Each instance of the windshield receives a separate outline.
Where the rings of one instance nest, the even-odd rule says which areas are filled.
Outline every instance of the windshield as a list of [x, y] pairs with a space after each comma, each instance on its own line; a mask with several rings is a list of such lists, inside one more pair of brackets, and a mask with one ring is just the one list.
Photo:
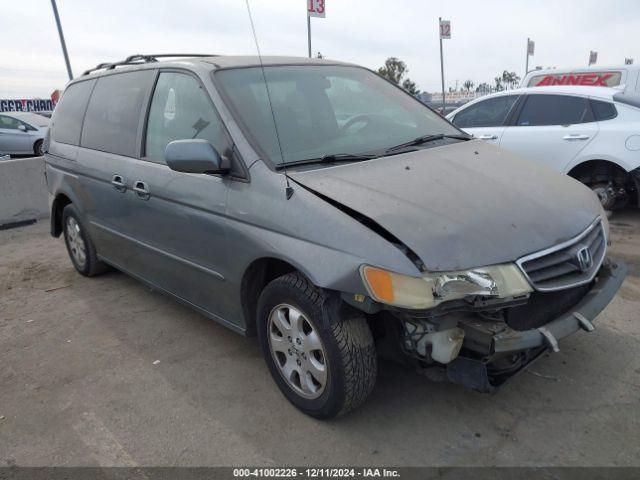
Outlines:
[[[223, 89], [248, 133], [274, 164], [301, 162], [333, 155], [356, 154], [381, 151], [421, 136], [438, 134], [457, 135], [462, 133], [417, 100], [366, 69], [356, 67], [315, 65], [311, 66], [268, 66], [264, 68], [264, 78], [260, 67], [223, 70], [216, 73]], [[265, 76], [274, 113], [270, 109], [265, 85]], [[278, 145], [278, 136], [281, 144], [282, 156]]]

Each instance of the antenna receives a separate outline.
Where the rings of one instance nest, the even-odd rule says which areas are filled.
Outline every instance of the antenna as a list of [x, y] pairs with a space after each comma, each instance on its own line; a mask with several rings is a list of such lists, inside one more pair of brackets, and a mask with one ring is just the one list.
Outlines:
[[266, 76], [256, 32], [250, 7], [249, 0], [245, 0], [251, 26], [252, 32], [256, 47], [259, 59], [261, 71], [266, 90], [268, 102], [274, 126], [278, 147], [283, 162], [282, 166], [286, 184], [285, 191], [287, 200], [290, 199], [294, 191], [290, 184], [286, 169], [286, 164], [284, 161], [284, 157], [273, 107], [271, 100], [270, 92]]

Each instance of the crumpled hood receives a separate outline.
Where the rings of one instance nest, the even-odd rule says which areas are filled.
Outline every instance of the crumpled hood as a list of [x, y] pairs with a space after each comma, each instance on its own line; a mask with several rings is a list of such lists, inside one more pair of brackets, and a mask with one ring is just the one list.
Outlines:
[[402, 241], [419, 256], [430, 271], [441, 271], [463, 269], [513, 261], [526, 254], [541, 250], [574, 237], [590, 225], [601, 211], [597, 197], [585, 186], [565, 175], [520, 159], [514, 155], [479, 140], [475, 140], [362, 162], [288, 173], [294, 181], [372, 219]]

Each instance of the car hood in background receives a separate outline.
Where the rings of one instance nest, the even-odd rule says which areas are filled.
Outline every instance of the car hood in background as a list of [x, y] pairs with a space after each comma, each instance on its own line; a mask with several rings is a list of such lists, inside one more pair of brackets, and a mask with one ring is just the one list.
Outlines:
[[290, 177], [303, 186], [350, 208], [370, 218], [397, 237], [419, 256], [430, 271], [441, 271], [463, 269], [513, 261], [526, 254], [541, 250], [574, 237], [590, 225], [600, 212], [598, 200], [588, 188], [565, 175], [520, 159], [485, 142], [473, 140], [451, 145], [424, 149], [413, 152], [361, 162], [289, 173]]

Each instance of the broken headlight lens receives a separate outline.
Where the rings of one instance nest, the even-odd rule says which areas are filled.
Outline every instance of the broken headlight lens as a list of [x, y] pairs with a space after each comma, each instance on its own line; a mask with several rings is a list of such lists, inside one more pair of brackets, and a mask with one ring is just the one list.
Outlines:
[[519, 296], [531, 292], [532, 288], [519, 269], [515, 264], [501, 264], [467, 270], [450, 272], [429, 272], [420, 277], [414, 277], [400, 274], [367, 265], [361, 267], [361, 275], [368, 292], [373, 299], [379, 302], [400, 307], [415, 309], [426, 309], [434, 307], [443, 302], [473, 296], [504, 298]]

